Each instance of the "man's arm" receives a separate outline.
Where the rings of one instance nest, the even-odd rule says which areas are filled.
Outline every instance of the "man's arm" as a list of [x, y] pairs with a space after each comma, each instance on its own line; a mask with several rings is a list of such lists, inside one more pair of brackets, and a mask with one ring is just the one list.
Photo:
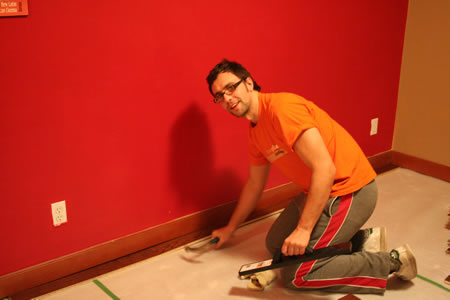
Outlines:
[[212, 238], [219, 237], [219, 241], [215, 246], [215, 248], [219, 248], [230, 238], [232, 234], [238, 227], [248, 216], [255, 208], [261, 196], [267, 180], [270, 169], [270, 164], [259, 166], [250, 165], [249, 170], [249, 177], [241, 193], [240, 197], [227, 226], [213, 231]]
[[295, 230], [286, 238], [282, 247], [282, 253], [286, 255], [299, 255], [304, 254], [306, 248], [309, 242], [311, 233], [315, 226], [325, 206], [330, 195], [331, 190], [336, 172], [335, 166], [324, 143], [319, 131], [317, 128], [311, 128], [302, 133], [295, 143], [293, 149], [312, 171], [310, 186], [305, 205], [297, 226]]

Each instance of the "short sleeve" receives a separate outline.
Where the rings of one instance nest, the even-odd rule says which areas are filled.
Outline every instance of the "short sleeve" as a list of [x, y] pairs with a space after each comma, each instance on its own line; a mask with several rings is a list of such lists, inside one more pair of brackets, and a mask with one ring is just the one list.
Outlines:
[[314, 119], [312, 109], [305, 104], [299, 101], [296, 101], [295, 97], [286, 97], [285, 101], [280, 101], [273, 110], [273, 121], [277, 129], [284, 138], [287, 145], [292, 149], [299, 136], [306, 130], [311, 128], [318, 127], [317, 123]]

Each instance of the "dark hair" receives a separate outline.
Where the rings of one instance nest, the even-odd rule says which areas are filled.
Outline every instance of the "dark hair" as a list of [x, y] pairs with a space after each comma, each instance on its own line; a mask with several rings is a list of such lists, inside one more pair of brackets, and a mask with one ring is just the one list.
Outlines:
[[213, 83], [217, 78], [220, 73], [228, 72], [232, 73], [241, 79], [245, 79], [249, 76], [253, 81], [255, 90], [260, 92], [261, 87], [257, 84], [248, 71], [240, 64], [236, 62], [232, 62], [226, 59], [224, 59], [214, 67], [210, 72], [206, 79], [209, 86], [209, 90], [212, 95], [213, 93], [211, 87]]

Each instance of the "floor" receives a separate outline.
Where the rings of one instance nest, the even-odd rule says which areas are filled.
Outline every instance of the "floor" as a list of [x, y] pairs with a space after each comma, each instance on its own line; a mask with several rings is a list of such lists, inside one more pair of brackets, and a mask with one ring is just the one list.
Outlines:
[[[331, 300], [343, 298], [345, 294], [329, 294], [318, 292], [300, 292], [283, 289], [277, 280], [262, 292], [247, 290], [247, 280], [241, 280], [236, 276], [241, 265], [270, 258], [264, 247], [265, 233], [277, 216], [277, 213], [270, 216], [248, 224], [238, 229], [233, 240], [227, 247], [217, 251], [212, 250], [199, 255], [185, 252], [182, 247], [163, 254], [78, 284], [35, 298], [43, 300], [100, 299], [178, 299], [236, 299], [287, 299], [300, 298], [306, 300], [324, 299]], [[450, 256], [446, 254], [447, 242], [450, 238], [450, 232], [446, 227], [450, 203], [450, 183], [433, 178], [405, 169], [398, 168], [382, 174], [378, 176], [379, 198], [376, 210], [367, 223], [366, 227], [386, 226], [388, 231], [388, 247], [392, 248], [406, 243], [410, 245], [416, 256], [420, 276], [409, 282], [404, 282], [392, 276], [388, 282], [388, 289], [383, 297], [375, 295], [355, 295], [362, 299], [431, 299], [435, 300], [449, 299], [450, 286], [445, 283], [445, 279], [450, 273]]]

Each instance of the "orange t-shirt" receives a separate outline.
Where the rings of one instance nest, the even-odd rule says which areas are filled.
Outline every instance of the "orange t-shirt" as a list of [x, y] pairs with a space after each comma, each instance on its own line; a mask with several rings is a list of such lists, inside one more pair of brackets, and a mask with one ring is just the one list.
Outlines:
[[308, 192], [311, 176], [311, 171], [297, 154], [293, 151], [293, 147], [298, 137], [306, 130], [312, 128], [318, 129], [336, 167], [336, 173], [330, 196], [340, 196], [357, 191], [374, 179], [376, 174], [360, 147], [347, 131], [335, 121], [323, 110], [311, 102], [297, 95], [289, 93], [263, 94], [259, 93], [259, 117], [256, 125], [251, 125], [249, 131], [249, 147], [250, 165], [263, 165], [269, 162], [276, 166], [287, 177]]

